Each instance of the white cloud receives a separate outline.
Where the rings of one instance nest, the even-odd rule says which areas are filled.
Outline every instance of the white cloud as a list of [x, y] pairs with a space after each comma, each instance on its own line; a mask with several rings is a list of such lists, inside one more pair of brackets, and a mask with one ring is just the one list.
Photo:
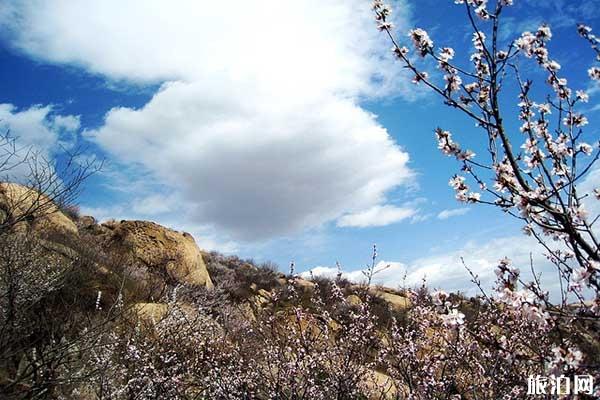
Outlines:
[[595, 104], [597, 105], [592, 106], [589, 110], [588, 112], [593, 112], [600, 111], [600, 104]]
[[457, 208], [455, 209], [446, 209], [440, 212], [437, 216], [438, 219], [440, 219], [444, 220], [452, 217], [465, 215], [465, 214], [469, 212], [471, 210], [468, 208]]
[[260, 239], [298, 231], [336, 218], [346, 212], [370, 207], [385, 200], [385, 193], [398, 185], [409, 182], [412, 174], [407, 165], [409, 156], [399, 148], [373, 117], [350, 100], [327, 96], [313, 99], [303, 98], [304, 105], [288, 99], [286, 94], [272, 92], [268, 97], [247, 90], [242, 97], [236, 94], [239, 89], [229, 85], [211, 87], [204, 83], [169, 83], [142, 110], [114, 109], [108, 115], [102, 128], [87, 135], [120, 159], [142, 164], [165, 182], [182, 189], [182, 197], [195, 211], [195, 222], [212, 223], [226, 232], [245, 239]]
[[[16, 142], [16, 149], [20, 151], [18, 154], [23, 157], [28, 150], [33, 150], [46, 159], [50, 159], [52, 154], [59, 149], [58, 145], [71, 143], [76, 132], [79, 128], [78, 117], [69, 115], [65, 116], [55, 114], [51, 106], [45, 106], [35, 105], [22, 110], [11, 104], [3, 103], [0, 107], [0, 134], [8, 133]], [[28, 170], [26, 165], [16, 165], [14, 170], [10, 171], [14, 178], [20, 178], [26, 175]]]
[[[382, 271], [374, 276], [373, 283], [395, 288], [404, 286], [413, 287], [420, 286], [425, 277], [428, 287], [439, 288], [450, 291], [461, 291], [470, 295], [477, 294], [477, 288], [470, 280], [470, 276], [463, 264], [461, 257], [467, 266], [478, 275], [483, 287], [489, 290], [496, 279], [494, 271], [499, 259], [506, 257], [512, 260], [514, 265], [520, 269], [525, 279], [530, 279], [530, 254], [537, 273], [542, 273], [542, 283], [544, 288], [555, 295], [559, 292], [555, 269], [544, 256], [539, 245], [535, 240], [526, 236], [513, 236], [493, 239], [486, 242], [469, 242], [460, 249], [439, 254], [420, 258], [408, 263], [396, 261], [378, 261], [377, 268]], [[344, 270], [343, 276], [353, 281], [360, 282], [365, 279], [361, 269]], [[336, 268], [320, 266], [312, 269], [314, 275], [319, 275], [333, 277], [338, 273]], [[302, 276], [309, 277], [311, 272], [305, 272]]]
[[[162, 184], [178, 189], [182, 203], [190, 208], [188, 224], [211, 224], [220, 232], [248, 240], [266, 239], [315, 227], [344, 215], [384, 204], [389, 191], [412, 180], [408, 154], [401, 149], [372, 115], [359, 106], [362, 99], [398, 92], [414, 97], [415, 92], [399, 74], [386, 42], [375, 29], [369, 3], [361, 0], [228, 2], [226, 7], [216, 2], [179, 1], [174, 4], [161, 1], [62, 1], [50, 3], [43, 1], [18, 1], [0, 6], [0, 22], [15, 48], [45, 62], [73, 64], [112, 79], [140, 83], [165, 82], [149, 103], [140, 109], [116, 108], [107, 113], [104, 125], [86, 135], [122, 162], [138, 165], [159, 179]], [[396, 24], [406, 27], [404, 2], [397, 2]]]
[[[141, 82], [216, 80], [227, 78], [232, 81], [261, 83], [267, 79], [275, 87], [279, 86], [296, 91], [306, 88], [308, 92], [318, 87], [322, 92], [341, 91], [356, 94], [377, 91], [389, 84], [404, 84], [394, 79], [397, 69], [391, 57], [382, 58], [382, 54], [389, 55], [389, 45], [376, 31], [369, 3], [361, 0], [332, 0], [325, 2], [318, 0], [287, 1], [269, 0], [258, 2], [234, 0], [227, 3], [180, 0], [173, 2], [158, 0], [131, 0], [125, 3], [119, 0], [83, 0], [77, 1], [59, 0], [51, 3], [41, 0], [23, 0], [3, 3], [0, 7], [0, 25], [15, 47], [37, 58], [55, 63], [74, 64], [110, 78]], [[406, 26], [405, 18], [408, 7], [398, 0], [394, 17], [399, 25]]]
[[[586, 93], [587, 92], [589, 96], [594, 96], [599, 93], [600, 93], [600, 84], [596, 81], [594, 81], [590, 80], [586, 89]], [[592, 107], [595, 108], [595, 105]]]
[[144, 197], [134, 199], [132, 203], [132, 212], [141, 215], [155, 215], [168, 213], [174, 211], [177, 203], [177, 198], [175, 196], [152, 194]]
[[71, 132], [76, 131], [80, 128], [80, 117], [71, 115], [65, 116], [58, 115], [54, 118], [53, 122], [53, 126], [58, 129], [67, 131]]
[[18, 139], [19, 144], [26, 146], [30, 146], [35, 145], [38, 150], [42, 150], [48, 152], [53, 149], [59, 139], [59, 132], [54, 123], [55, 119], [50, 114], [53, 109], [49, 106], [33, 106], [24, 110], [18, 110], [13, 104], [0, 104], [0, 131], [3, 133], [9, 132], [12, 137]]
[[340, 227], [361, 227], [383, 226], [399, 222], [416, 215], [418, 211], [417, 209], [406, 207], [398, 207], [390, 205], [377, 205], [366, 210], [345, 215], [338, 219], [337, 224]]
[[420, 214], [418, 213], [413, 216], [412, 216], [410, 221], [412, 225], [413, 224], [423, 222], [428, 220], [434, 215], [430, 213], [428, 214]]

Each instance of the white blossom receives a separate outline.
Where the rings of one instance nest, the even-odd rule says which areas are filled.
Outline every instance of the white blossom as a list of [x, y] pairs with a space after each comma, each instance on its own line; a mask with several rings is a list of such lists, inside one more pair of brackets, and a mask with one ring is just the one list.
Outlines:
[[440, 315], [445, 325], [453, 327], [463, 325], [464, 323], [465, 316], [461, 311], [460, 313], [457, 309], [453, 309], [447, 314]]
[[409, 31], [409, 36], [412, 40], [415, 48], [419, 53], [423, 57], [428, 53], [432, 51], [433, 47], [433, 42], [426, 31], [420, 28], [416, 28]]

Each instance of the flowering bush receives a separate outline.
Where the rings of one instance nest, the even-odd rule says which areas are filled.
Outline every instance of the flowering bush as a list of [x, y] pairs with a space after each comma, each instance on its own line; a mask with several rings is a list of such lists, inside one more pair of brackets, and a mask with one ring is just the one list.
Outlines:
[[[461, 166], [461, 174], [454, 175], [449, 182], [460, 202], [490, 204], [522, 221], [524, 233], [535, 237], [558, 272], [560, 304], [554, 304], [534, 274], [534, 282], [524, 282], [519, 270], [506, 259], [501, 260], [497, 269], [498, 284], [492, 297], [482, 291], [482, 305], [474, 321], [465, 321], [460, 311], [447, 304], [439, 292], [433, 298], [434, 305], [449, 308], [435, 324], [431, 308], [416, 308], [425, 318], [410, 331], [400, 330], [397, 337], [410, 337], [393, 354], [399, 354], [405, 361], [400, 371], [420, 384], [408, 385], [424, 398], [446, 391], [475, 398], [521, 397], [523, 386], [515, 383], [532, 374], [551, 375], [585, 373], [599, 375], [600, 255], [595, 216], [588, 215], [584, 202], [600, 199], [600, 188], [589, 194], [578, 190], [577, 185], [593, 167], [600, 154], [598, 143], [587, 144], [584, 129], [589, 120], [577, 109], [590, 98], [584, 90], [572, 90], [560, 73], [561, 65], [550, 56], [549, 48], [552, 32], [548, 25], [542, 25], [534, 32], [526, 32], [504, 44], [499, 35], [503, 15], [513, 4], [513, 0], [455, 0], [456, 4], [464, 8], [472, 34], [472, 52], [466, 67], [462, 67], [452, 47], [435, 48], [433, 40], [424, 29], [416, 28], [407, 32], [416, 56], [395, 35], [390, 19], [391, 8], [380, 0], [374, 0], [373, 7], [378, 27], [392, 42], [394, 55], [403, 66], [414, 73], [413, 83], [424, 85], [442, 98], [445, 103], [474, 121], [486, 146], [485, 157], [477, 158], [473, 151], [460, 146], [449, 131], [439, 128], [435, 130], [438, 147], [445, 155], [456, 158]], [[547, 76], [546, 82], [552, 93], [536, 102], [532, 90], [534, 82], [522, 76], [520, 66], [531, 59]], [[428, 330], [439, 331], [439, 325], [451, 328], [451, 335], [442, 329], [445, 350], [420, 364], [423, 348], [434, 346]], [[599, 62], [598, 41], [589, 27], [579, 24], [576, 31], [590, 44]], [[503, 107], [515, 93], [510, 90], [511, 85], [515, 86], [519, 112], [515, 117]], [[441, 76], [427, 73], [420, 59], [433, 59]], [[600, 80], [600, 69], [594, 66], [587, 71], [592, 82]], [[519, 120], [521, 137], [512, 134], [509, 127], [515, 120]], [[463, 361], [446, 353], [456, 347]], [[466, 368], [471, 379], [461, 379], [460, 374]], [[476, 387], [478, 382], [486, 382], [486, 389]], [[477, 276], [472, 274], [474, 283], [480, 286]], [[450, 379], [443, 379], [452, 370]]]
[[[450, 181], [459, 201], [494, 205], [524, 222], [524, 233], [537, 237], [559, 269], [562, 277], [573, 284], [565, 287], [573, 292], [578, 292], [582, 285], [598, 289], [596, 274], [600, 269], [598, 243], [593, 227], [595, 220], [588, 217], [583, 200], [591, 194], [577, 192], [577, 184], [590, 170], [600, 155], [597, 142], [593, 145], [586, 143], [583, 128], [588, 122], [586, 117], [577, 111], [579, 105], [589, 100], [584, 90], [571, 91], [565, 78], [559, 76], [560, 65], [549, 56], [548, 43], [552, 37], [550, 27], [542, 24], [535, 33], [526, 32], [502, 48], [498, 32], [503, 10], [511, 5], [513, 1], [497, 1], [492, 8], [486, 0], [454, 1], [464, 6], [473, 31], [473, 51], [470, 57], [471, 68], [462, 68], [454, 61], [455, 51], [449, 47], [443, 47], [437, 51], [427, 32], [421, 28], [410, 30], [408, 35], [418, 56], [435, 60], [444, 82], [438, 85], [436, 78], [418, 69], [407, 47], [401, 46], [395, 37], [388, 19], [391, 9], [381, 1], [375, 1], [373, 7], [380, 30], [386, 32], [394, 45], [394, 54], [404, 66], [415, 73], [415, 82], [424, 84], [443, 98], [444, 102], [474, 120], [481, 131], [487, 147], [488, 155], [485, 160], [477, 160], [474, 151], [462, 148], [454, 139], [451, 133], [441, 128], [435, 130], [439, 148], [444, 154], [454, 157], [460, 162], [463, 175], [454, 175]], [[504, 112], [502, 97], [511, 75], [518, 88], [520, 130], [522, 134], [522, 152], [517, 153], [513, 139], [506, 126], [511, 117]], [[542, 102], [535, 102], [531, 96], [532, 81], [523, 79], [519, 71], [519, 58], [534, 59], [539, 67], [547, 73], [547, 83], [553, 92]], [[594, 50], [598, 54], [597, 40], [589, 27], [580, 24], [577, 31], [591, 43]], [[591, 80], [598, 80], [597, 66], [588, 70]], [[563, 246], [550, 246], [545, 242], [547, 237], [560, 242]], [[558, 117], [554, 124], [551, 115], [554, 111]], [[600, 188], [593, 193], [598, 197]]]
[[[525, 398], [527, 376], [550, 373], [567, 376], [595, 371], [599, 354], [594, 319], [586, 325], [572, 315], [568, 326], [557, 308], [540, 301], [529, 290], [518, 287], [519, 271], [504, 259], [497, 267], [498, 280], [494, 293], [471, 299], [439, 291], [430, 293], [424, 288], [401, 292], [409, 299], [401, 319], [394, 316], [383, 325], [372, 308], [379, 303], [368, 287], [339, 282], [347, 285], [346, 290], [333, 281], [320, 280], [313, 286], [288, 275], [286, 286], [279, 286], [266, 294], [270, 298], [259, 302], [252, 298], [242, 304], [227, 294], [227, 285], [210, 290], [185, 286], [172, 287], [160, 303], [131, 303], [137, 299], [120, 296], [114, 304], [105, 301], [103, 291], [90, 298], [90, 324], [84, 324], [79, 334], [67, 333], [41, 353], [35, 344], [25, 345], [22, 352], [32, 348], [47, 360], [57, 360], [51, 376], [40, 381], [41, 387], [31, 383], [33, 376], [20, 377], [24, 396], [34, 387], [64, 399], [165, 399], [332, 399], [404, 399], [459, 398], [472, 399]], [[33, 366], [39, 368], [54, 365], [34, 362]]]

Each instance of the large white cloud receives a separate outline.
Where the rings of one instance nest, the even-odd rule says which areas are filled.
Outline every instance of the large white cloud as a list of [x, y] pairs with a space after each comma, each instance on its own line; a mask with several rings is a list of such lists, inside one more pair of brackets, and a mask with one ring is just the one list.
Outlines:
[[348, 99], [318, 97], [313, 99], [303, 98], [304, 104], [285, 99], [286, 95], [273, 92], [268, 97], [249, 91], [238, 97], [230, 85], [214, 88], [212, 83], [199, 82], [189, 83], [169, 83], [141, 110], [115, 109], [108, 113], [104, 127], [87, 134], [121, 159], [138, 162], [182, 191], [189, 207], [194, 207], [197, 221], [210, 222], [232, 235], [246, 239], [259, 239], [297, 231], [336, 218], [344, 212], [368, 208], [385, 200], [385, 192], [410, 179], [411, 173], [407, 166], [408, 155], [400, 149], [373, 117]]
[[[5, 33], [16, 47], [33, 56], [56, 63], [72, 63], [112, 78], [139, 81], [194, 80], [199, 78], [213, 80], [225, 77], [235, 80], [268, 81], [270, 86], [323, 91], [338, 90], [355, 93], [381, 89], [381, 84], [373, 85], [373, 79], [392, 78], [397, 70], [388, 56], [387, 68], [382, 68], [382, 50], [388, 51], [388, 45], [376, 32], [369, 3], [362, 0], [275, 0], [255, 1], [233, 0], [226, 3], [190, 0], [165, 1], [161, 0], [89, 0], [69, 1], [22, 0], [3, 3], [0, 7], [0, 20]], [[394, 17], [401, 23], [403, 17], [400, 13]], [[398, 10], [406, 10], [406, 6], [399, 4]]]
[[[32, 56], [48, 62], [73, 64], [112, 79], [143, 83], [165, 82], [149, 103], [140, 109], [116, 108], [107, 113], [104, 126], [86, 134], [123, 162], [137, 163], [169, 185], [179, 189], [192, 224], [213, 224], [221, 231], [243, 239], [262, 239], [313, 227], [347, 214], [384, 206], [387, 192], [411, 180], [408, 157], [370, 113], [360, 106], [361, 100], [391, 93], [415, 94], [414, 90], [405, 90], [386, 43], [375, 30], [369, 3], [362, 0], [232, 1], [226, 3], [189, 1], [36, 1], [18, 1], [0, 6], [0, 23], [15, 47]], [[402, 26], [406, 6], [399, 4], [396, 22]]]

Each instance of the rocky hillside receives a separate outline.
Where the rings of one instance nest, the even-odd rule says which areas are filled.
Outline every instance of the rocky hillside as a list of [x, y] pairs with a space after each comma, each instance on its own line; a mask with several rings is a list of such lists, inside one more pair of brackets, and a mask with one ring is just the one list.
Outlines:
[[[57, 206], [47, 197], [20, 185], [0, 183], [0, 399], [130, 400], [189, 399], [209, 400], [418, 399], [470, 399], [527, 398], [524, 377], [544, 374], [549, 361], [571, 374], [600, 363], [599, 325], [591, 318], [559, 327], [577, 328], [581, 334], [570, 335], [567, 350], [556, 350], [562, 331], [540, 323], [539, 314], [550, 316], [541, 305], [499, 302], [488, 297], [470, 298], [438, 291], [431, 293], [424, 287], [402, 290], [361, 285], [341, 279], [303, 279], [283, 273], [272, 263], [260, 263], [199, 249], [192, 236], [148, 221], [109, 221], [101, 223], [70, 208]], [[571, 307], [560, 312], [581, 312]], [[502, 294], [513, 284], [507, 281]]]
[[[12, 227], [15, 234], [32, 234], [41, 238], [49, 248], [58, 249], [74, 258], [82, 244], [93, 247], [110, 261], [97, 263], [98, 270], [108, 274], [117, 272], [111, 270], [111, 263], [119, 259], [119, 267], [124, 266], [127, 277], [139, 291], [138, 295], [145, 294], [146, 300], [158, 299], [171, 288], [180, 285], [212, 289], [214, 286], [209, 269], [223, 287], [234, 285], [230, 290], [233, 297], [242, 303], [253, 304], [263, 304], [267, 302], [273, 289], [285, 287], [288, 283], [288, 277], [271, 264], [256, 265], [252, 260], [245, 261], [233, 256], [224, 256], [214, 252], [203, 252], [189, 233], [179, 232], [150, 221], [123, 220], [119, 221], [112, 220], [100, 223], [91, 216], [68, 215], [49, 201], [45, 207], [32, 217], [19, 222]], [[48, 202], [42, 197], [21, 185], [4, 183], [0, 188], [0, 210], [16, 209], [18, 213], [24, 213], [36, 202]], [[400, 310], [406, 307], [407, 299], [394, 290], [382, 287], [371, 289], [371, 293], [386, 301], [395, 309]], [[297, 286], [309, 292], [315, 287], [315, 283], [299, 278], [294, 278]], [[361, 289], [345, 281], [350, 301], [357, 302], [357, 297], [352, 292]]]
[[[323, 329], [338, 331], [349, 310], [362, 308], [366, 293], [373, 299], [371, 306], [382, 328], [394, 318], [400, 318], [409, 301], [398, 291], [382, 288], [367, 288], [342, 280], [335, 283], [322, 279], [311, 281], [283, 274], [271, 263], [257, 264], [252, 261], [201, 250], [189, 233], [176, 231], [149, 221], [108, 221], [100, 223], [91, 216], [82, 216], [68, 208], [61, 209], [40, 193], [19, 185], [3, 183], [0, 187], [0, 225], [4, 228], [0, 237], [3, 266], [0, 276], [4, 282], [0, 304], [3, 312], [2, 329], [5, 334], [0, 345], [0, 395], [7, 398], [23, 398], [48, 393], [61, 398], [99, 398], [96, 387], [90, 384], [82, 385], [74, 371], [87, 368], [84, 361], [87, 357], [107, 357], [124, 368], [132, 366], [126, 355], [112, 348], [110, 357], [101, 354], [109, 344], [135, 334], [128, 326], [147, 325], [141, 340], [162, 346], [158, 326], [174, 324], [177, 328], [168, 339], [186, 340], [191, 336], [215, 339], [214, 346], [239, 346], [250, 340], [245, 346], [258, 346], [250, 333], [271, 326], [293, 336], [301, 334], [294, 325], [298, 307], [312, 309], [323, 307], [332, 313], [325, 323], [308, 314], [300, 319], [301, 331], [308, 328], [318, 344], [322, 342]], [[390, 386], [389, 379], [383, 372], [370, 369], [369, 377], [356, 377], [369, 392], [379, 380]], [[63, 383], [51, 382], [35, 374], [46, 368], [61, 376]], [[21, 287], [25, 294], [11, 297], [12, 286]], [[90, 346], [100, 353], [81, 353], [82, 346]], [[91, 343], [81, 332], [95, 332]], [[56, 339], [68, 344], [56, 349]], [[27, 354], [33, 350], [38, 355], [32, 360]], [[40, 356], [48, 359], [47, 365], [38, 361]], [[260, 345], [257, 351], [265, 351], [268, 347]], [[122, 378], [114, 375], [113, 379], [116, 383]], [[70, 365], [61, 371], [60, 364]]]

